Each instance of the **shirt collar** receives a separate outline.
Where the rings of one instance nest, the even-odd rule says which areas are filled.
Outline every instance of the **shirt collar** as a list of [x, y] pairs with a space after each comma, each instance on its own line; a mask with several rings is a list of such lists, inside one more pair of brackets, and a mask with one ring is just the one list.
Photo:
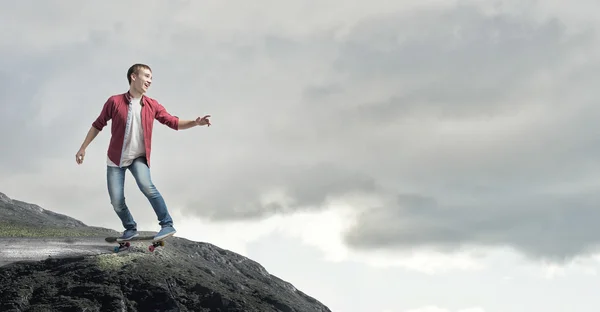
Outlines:
[[[133, 97], [128, 90], [125, 94], [125, 96], [127, 103], [131, 103], [131, 101]], [[146, 99], [144, 94], [142, 94], [141, 99], [141, 105], [144, 106], [145, 104]]]

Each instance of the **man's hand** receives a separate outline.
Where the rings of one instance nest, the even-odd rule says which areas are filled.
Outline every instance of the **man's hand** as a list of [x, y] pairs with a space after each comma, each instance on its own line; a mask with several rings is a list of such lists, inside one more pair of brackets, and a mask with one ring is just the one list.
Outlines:
[[210, 126], [211, 124], [209, 119], [210, 115], [206, 115], [203, 117], [198, 117], [197, 119], [193, 120], [180, 120], [178, 124], [178, 130], [190, 129], [191, 128], [197, 126], [201, 126], [206, 125]]
[[198, 117], [195, 121], [197, 125], [201, 126], [205, 125], [210, 126], [210, 120], [208, 119], [210, 116], [211, 115], [206, 115], [203, 117]]
[[87, 146], [91, 143], [98, 134], [101, 131], [92, 126], [91, 126], [87, 134], [85, 139], [76, 155], [76, 160], [77, 164], [82, 164], [85, 154], [85, 150]]
[[77, 164], [82, 164], [84, 159], [85, 154], [85, 150], [84, 149], [80, 149], [77, 153], [76, 156], [76, 160]]

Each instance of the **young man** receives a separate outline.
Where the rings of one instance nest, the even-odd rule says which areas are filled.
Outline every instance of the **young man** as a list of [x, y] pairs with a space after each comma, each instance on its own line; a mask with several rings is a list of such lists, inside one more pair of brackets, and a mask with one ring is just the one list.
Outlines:
[[109, 97], [96, 120], [92, 124], [83, 143], [76, 155], [76, 162], [82, 165], [86, 148], [106, 125], [108, 121], [112, 119], [111, 132], [111, 138], [107, 153], [107, 181], [108, 191], [111, 203], [125, 230], [119, 241], [129, 240], [134, 237], [138, 236], [136, 223], [125, 202], [124, 191], [124, 182], [126, 170], [130, 171], [135, 179], [138, 186], [149, 201], [157, 216], [161, 230], [154, 236], [157, 240], [172, 235], [176, 232], [173, 226], [173, 222], [163, 198], [152, 182], [149, 168], [150, 162], [152, 132], [154, 119], [175, 130], [187, 129], [197, 126], [210, 126], [209, 115], [193, 120], [180, 120], [177, 116], [173, 116], [157, 101], [145, 95], [152, 81], [152, 72], [149, 66], [142, 64], [135, 64], [127, 71], [127, 78], [129, 82], [129, 88], [128, 92]]

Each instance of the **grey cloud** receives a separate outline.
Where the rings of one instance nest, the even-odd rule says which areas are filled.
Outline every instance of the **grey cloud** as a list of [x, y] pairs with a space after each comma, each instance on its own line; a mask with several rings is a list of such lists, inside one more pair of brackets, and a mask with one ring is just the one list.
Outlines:
[[[377, 192], [379, 187], [373, 178], [354, 170], [331, 163], [318, 163], [313, 165], [277, 166], [277, 170], [264, 170], [256, 168], [234, 175], [225, 183], [221, 182], [218, 186], [227, 185], [228, 187], [218, 190], [208, 188], [206, 193], [197, 194], [201, 201], [192, 201], [188, 203], [188, 207], [197, 207], [189, 212], [215, 220], [256, 219], [270, 216], [276, 214], [308, 209], [321, 209], [328, 199], [349, 194]], [[259, 194], [273, 190], [282, 189], [285, 196], [291, 197], [292, 203], [282, 202], [277, 199], [268, 203], [264, 203], [259, 200]]]
[[561, 196], [550, 194], [539, 196], [527, 195], [516, 198], [499, 199], [493, 202], [481, 200], [476, 204], [451, 205], [426, 197], [411, 195], [399, 195], [397, 204], [393, 206], [369, 209], [358, 218], [358, 223], [346, 233], [346, 240], [350, 246], [360, 249], [391, 248], [411, 248], [419, 246], [439, 247], [445, 249], [458, 249], [465, 246], [484, 246], [511, 247], [531, 257], [563, 261], [578, 255], [598, 251], [600, 231], [595, 221], [600, 217], [600, 213], [596, 208], [600, 203], [600, 197], [595, 194], [578, 194], [574, 196]]
[[345, 90], [341, 85], [337, 84], [330, 84], [332, 85], [314, 86], [310, 86], [306, 87], [303, 94], [306, 100], [317, 100], [328, 97], [328, 96], [337, 94], [341, 93]]
[[[403, 20], [395, 17], [383, 22], [375, 21], [359, 25], [344, 42], [324, 41], [320, 36], [309, 42], [297, 42], [294, 51], [306, 51], [318, 44], [323, 44], [322, 51], [338, 50], [339, 56], [332, 66], [334, 79], [326, 85], [306, 85], [303, 105], [282, 112], [273, 107], [274, 115], [286, 121], [275, 126], [268, 125], [264, 133], [268, 141], [259, 140], [255, 150], [261, 149], [266, 156], [255, 155], [245, 160], [251, 167], [262, 168], [251, 173], [247, 170], [238, 170], [214, 193], [208, 191], [203, 197], [217, 199], [218, 208], [190, 205], [200, 215], [212, 214], [214, 210], [227, 217], [241, 216], [243, 211], [256, 216], [270, 215], [275, 209], [260, 207], [256, 199], [261, 190], [277, 185], [289, 186], [289, 195], [300, 203], [311, 194], [293, 190], [310, 189], [335, 196], [334, 184], [319, 184], [330, 176], [325, 172], [305, 171], [303, 165], [298, 165], [298, 170], [287, 170], [286, 166], [296, 163], [334, 162], [341, 168], [353, 168], [347, 171], [370, 177], [373, 185], [386, 185], [386, 189], [414, 184], [434, 192], [469, 192], [485, 189], [494, 196], [510, 196], [524, 184], [517, 182], [532, 173], [537, 187], [549, 177], [543, 173], [557, 164], [552, 155], [540, 163], [532, 154], [553, 140], [552, 136], [533, 134], [535, 150], [524, 150], [525, 158], [517, 161], [497, 161], [503, 154], [487, 160], [461, 159], [463, 153], [440, 146], [440, 152], [413, 159], [406, 156], [419, 140], [419, 131], [410, 134], [386, 132], [388, 124], [401, 124], [420, 112], [425, 115], [435, 113], [436, 109], [445, 108], [439, 119], [454, 118], [461, 112], [473, 118], [486, 118], [503, 105], [509, 105], [504, 111], [521, 108], [522, 103], [516, 101], [539, 72], [559, 68], [571, 53], [585, 44], [586, 37], [568, 37], [558, 21], [551, 21], [538, 26], [523, 19], [509, 16], [487, 17], [475, 9], [461, 7], [441, 14], [432, 13]], [[353, 92], [360, 92], [361, 84], [377, 77], [385, 85], [389, 100], [383, 103], [363, 103], [352, 98]], [[453, 27], [461, 29], [461, 40], [451, 36]], [[398, 95], [398, 90], [409, 85], [408, 95]], [[539, 162], [537, 167], [526, 169], [533, 160]], [[406, 30], [413, 22], [422, 27]], [[366, 184], [363, 190], [379, 193]], [[559, 146], [552, 150], [557, 157], [561, 152]], [[405, 136], [412, 137], [413, 141], [406, 143]], [[517, 170], [511, 171], [510, 166], [516, 166]], [[236, 194], [246, 194], [238, 199]]]
[[[593, 207], [598, 204], [598, 198], [578, 189], [596, 170], [597, 139], [594, 118], [599, 109], [586, 106], [590, 84], [594, 79], [593, 68], [598, 65], [587, 63], [572, 70], [577, 82], [566, 79], [562, 71], [577, 54], [592, 46], [591, 31], [568, 36], [565, 26], [555, 19], [539, 24], [522, 18], [506, 15], [486, 17], [474, 8], [460, 7], [452, 11], [421, 15], [413, 19], [390, 18], [387, 22], [373, 21], [359, 26], [340, 47], [340, 55], [334, 64], [335, 72], [344, 77], [332, 83], [307, 88], [305, 94], [309, 107], [320, 112], [309, 126], [318, 129], [311, 133], [317, 141], [324, 137], [338, 139], [336, 147], [346, 152], [352, 144], [371, 150], [357, 155], [336, 153], [341, 162], [353, 163], [364, 171], [369, 170], [377, 183], [386, 184], [390, 197], [395, 195], [394, 186], [402, 185], [421, 190], [431, 196], [400, 196], [401, 203], [372, 209], [360, 217], [347, 235], [348, 244], [357, 248], [409, 248], [428, 245], [444, 248], [458, 248], [462, 245], [510, 246], [530, 256], [563, 259], [594, 251], [598, 242], [598, 232], [593, 221], [598, 217]], [[382, 127], [400, 126], [419, 117], [437, 116], [438, 120], [490, 120], [497, 116], [518, 116], [528, 105], [539, 105], [543, 100], [548, 111], [539, 115], [540, 122], [532, 125], [530, 133], [524, 133], [513, 142], [503, 141], [504, 149], [493, 142], [494, 136], [481, 141], [483, 146], [461, 142], [440, 142], [438, 151], [419, 158], [405, 158], [427, 130], [416, 127], [411, 140], [402, 133], [387, 134]], [[359, 102], [347, 96], [359, 93], [361, 86], [375, 80], [387, 87], [388, 100], [381, 102]], [[541, 76], [557, 74], [557, 98], [535, 99], [535, 84]], [[561, 103], [572, 103], [574, 109], [589, 107], [588, 112], [574, 112], [559, 119], [553, 114], [553, 109], [559, 109]], [[551, 190], [560, 189], [561, 184], [569, 184], [571, 195], [554, 194]], [[469, 146], [473, 154], [458, 149], [462, 146]], [[456, 202], [455, 198], [469, 198], [468, 203]], [[452, 35], [457, 28], [460, 36]], [[476, 133], [465, 138], [477, 138]]]
[[306, 94], [321, 94], [325, 97], [358, 88], [363, 84], [374, 80], [391, 86], [388, 100], [378, 103], [358, 103], [359, 108], [349, 105], [341, 109], [347, 114], [366, 115], [375, 120], [408, 117], [420, 114], [438, 114], [444, 118], [484, 117], [502, 113], [510, 113], [526, 104], [519, 100], [531, 86], [531, 82], [542, 74], [551, 74], [557, 72], [574, 52], [586, 48], [592, 38], [588, 32], [568, 37], [566, 29], [557, 19], [538, 24], [520, 17], [505, 15], [487, 17], [475, 7], [459, 7], [442, 13], [432, 12], [420, 13], [413, 17], [397, 16], [390, 17], [387, 21], [375, 20], [359, 24], [346, 41], [340, 43], [339, 54], [333, 65], [336, 73], [346, 75], [349, 83], [343, 91], [337, 85], [308, 88]]

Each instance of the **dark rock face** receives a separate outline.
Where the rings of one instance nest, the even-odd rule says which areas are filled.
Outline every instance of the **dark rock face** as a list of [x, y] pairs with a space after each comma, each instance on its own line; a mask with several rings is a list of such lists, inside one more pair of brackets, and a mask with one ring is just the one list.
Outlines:
[[[85, 257], [51, 258], [41, 261], [13, 263], [0, 268], [0, 311], [194, 311], [254, 311], [261, 312], [276, 311], [293, 312], [306, 311], [317, 312], [330, 310], [318, 301], [297, 289], [292, 285], [270, 274], [259, 264], [245, 257], [207, 243], [194, 242], [183, 238], [174, 237], [167, 240], [165, 245], [150, 253], [147, 248], [149, 242], [133, 242], [130, 249], [115, 254], [111, 252], [112, 244], [107, 244], [106, 254]], [[6, 201], [0, 207], [0, 216], [7, 205]], [[102, 242], [104, 237], [98, 236], [98, 241]]]

